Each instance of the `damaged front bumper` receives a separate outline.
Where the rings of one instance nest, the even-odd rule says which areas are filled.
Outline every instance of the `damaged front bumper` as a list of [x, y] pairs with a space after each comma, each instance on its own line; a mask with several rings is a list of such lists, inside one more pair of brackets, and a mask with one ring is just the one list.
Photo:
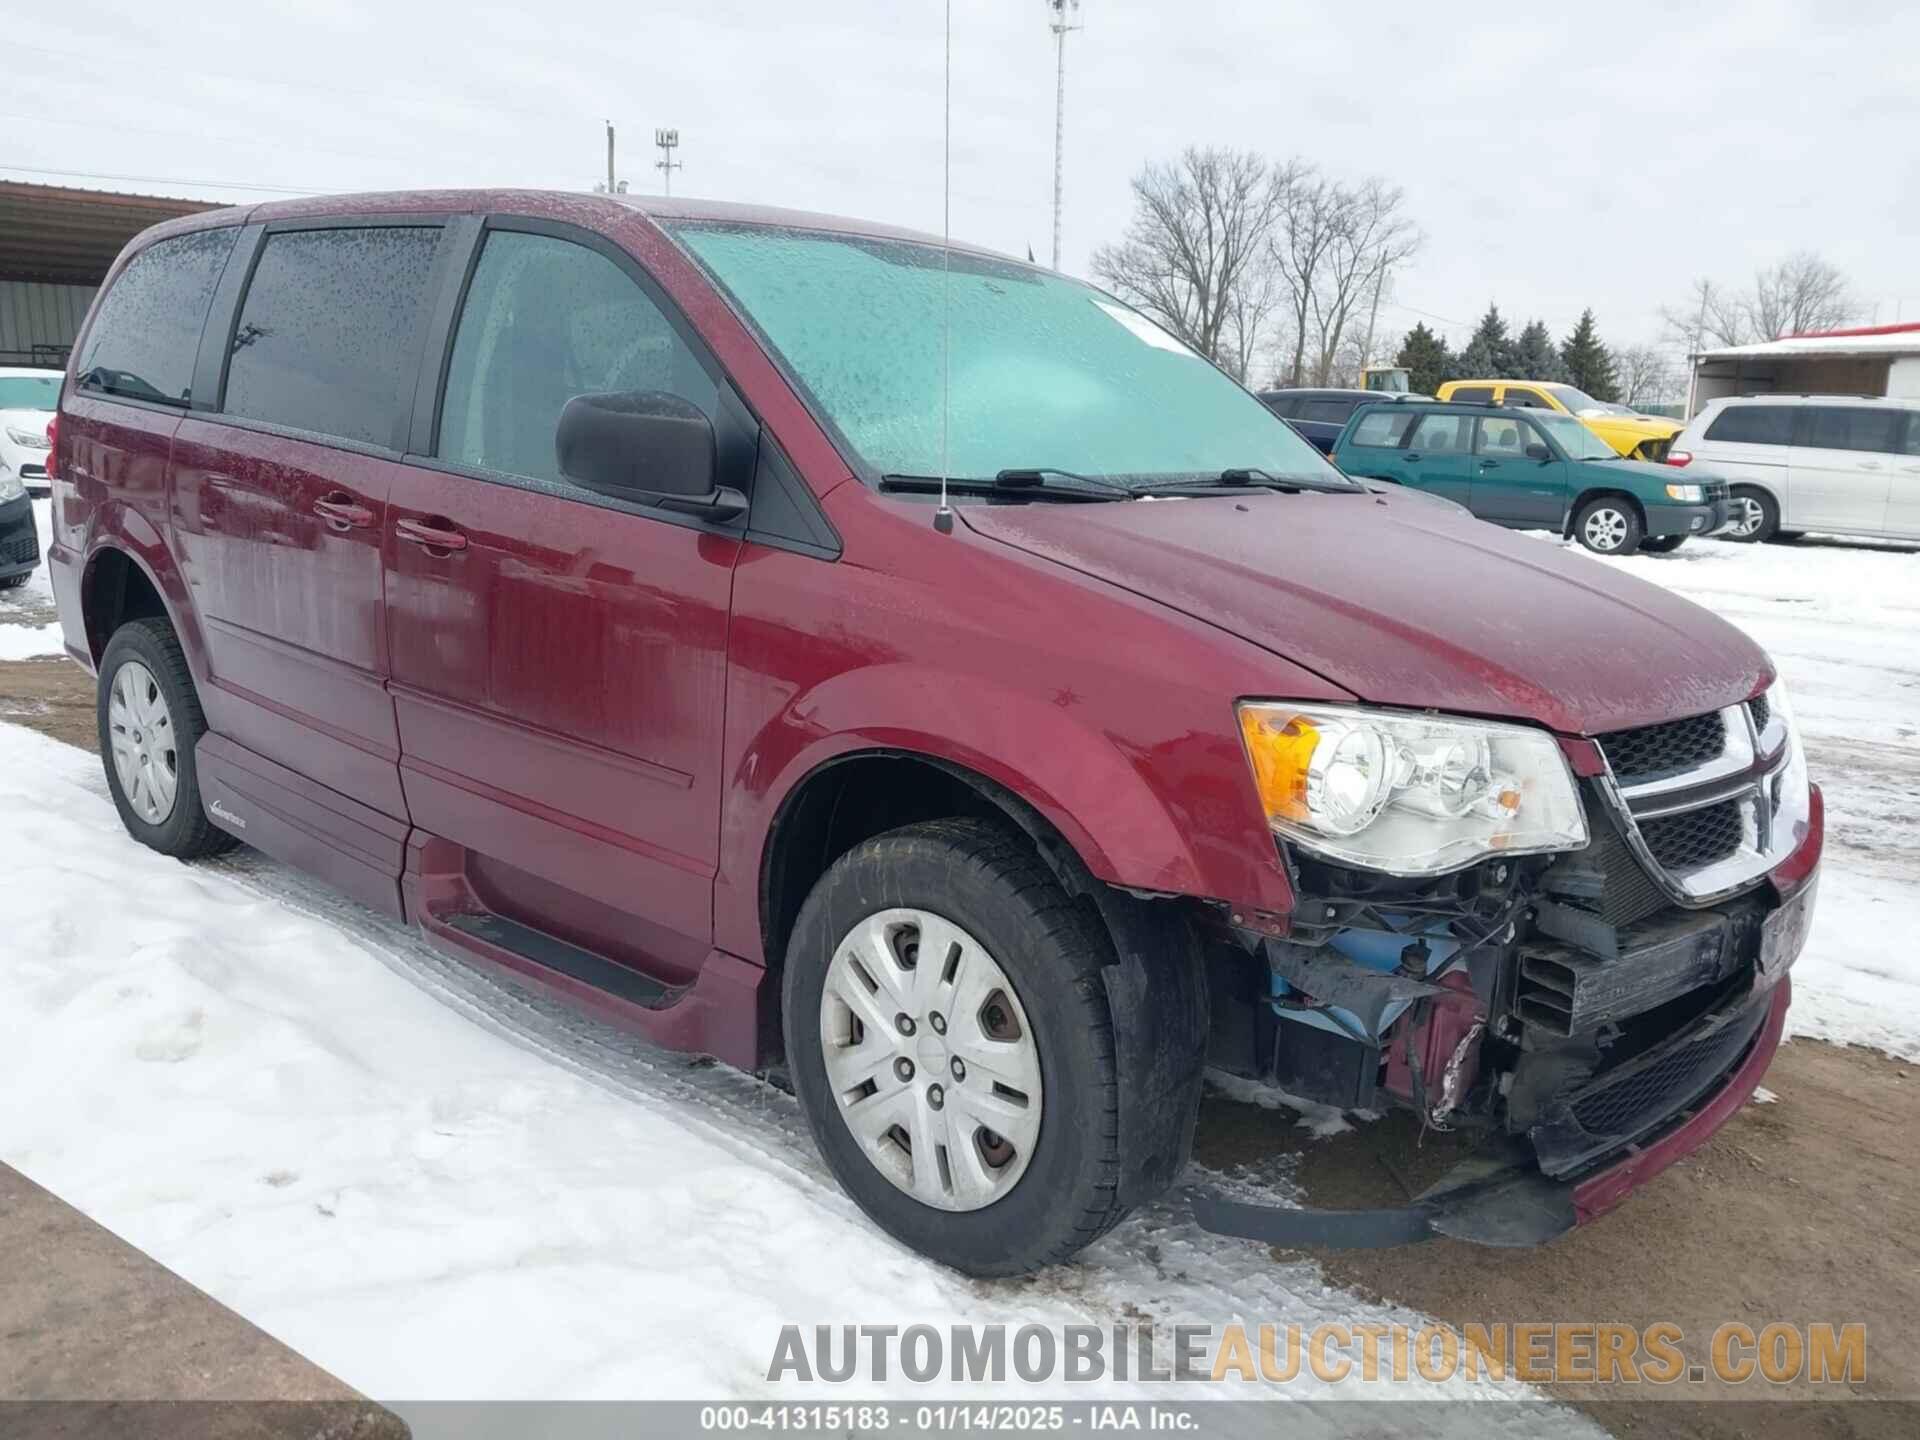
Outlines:
[[[1406, 1206], [1356, 1210], [1327, 1210], [1261, 1205], [1194, 1188], [1188, 1194], [1195, 1222], [1205, 1230], [1283, 1247], [1384, 1248], [1442, 1236], [1497, 1247], [1524, 1247], [1544, 1243], [1613, 1209], [1634, 1189], [1704, 1145], [1751, 1098], [1780, 1046], [1791, 996], [1789, 970], [1804, 944], [1814, 902], [1824, 829], [1823, 797], [1813, 787], [1807, 839], [1768, 877], [1778, 901], [1761, 928], [1747, 988], [1624, 1066], [1600, 1075], [1546, 1104], [1527, 1138], [1512, 1137], [1497, 1151], [1472, 1157]], [[1665, 1102], [1651, 1121], [1634, 1094], [1657, 1090]], [[1609, 1136], [1609, 1117], [1625, 1128]]]
[[[1737, 1027], [1745, 1020], [1756, 1020], [1755, 1033], [1742, 1058], [1708, 1099], [1677, 1125], [1645, 1145], [1635, 1145], [1613, 1163], [1579, 1180], [1552, 1180], [1541, 1172], [1530, 1156], [1468, 1162], [1408, 1206], [1364, 1210], [1322, 1210], [1259, 1205], [1196, 1189], [1188, 1193], [1195, 1222], [1208, 1231], [1285, 1247], [1384, 1248], [1442, 1236], [1497, 1247], [1524, 1247], [1543, 1243], [1614, 1208], [1628, 1192], [1704, 1145], [1755, 1092], [1779, 1045], [1790, 1000], [1791, 981], [1783, 976], [1775, 985], [1712, 1017], [1702, 1026]], [[1697, 1028], [1675, 1039], [1673, 1049], [1701, 1042]]]

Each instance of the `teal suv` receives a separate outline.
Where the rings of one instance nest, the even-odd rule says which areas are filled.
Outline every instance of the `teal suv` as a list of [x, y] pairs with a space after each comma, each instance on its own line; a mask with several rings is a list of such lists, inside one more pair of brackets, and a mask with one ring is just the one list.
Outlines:
[[1724, 480], [1689, 475], [1682, 480], [1671, 467], [1625, 459], [1578, 420], [1558, 413], [1467, 404], [1374, 404], [1357, 409], [1335, 443], [1330, 459], [1347, 474], [1397, 483], [1455, 500], [1483, 519], [1515, 528], [1554, 530], [1603, 555], [1673, 551], [1690, 536], [1711, 534], [1728, 523], [1728, 490]]

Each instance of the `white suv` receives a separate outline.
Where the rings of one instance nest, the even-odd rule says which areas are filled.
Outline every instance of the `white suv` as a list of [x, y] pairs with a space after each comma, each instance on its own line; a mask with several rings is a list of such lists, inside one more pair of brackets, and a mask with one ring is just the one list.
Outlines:
[[31, 494], [46, 494], [51, 489], [45, 466], [48, 451], [47, 424], [56, 407], [63, 375], [60, 371], [22, 368], [0, 367], [0, 485], [9, 477], [17, 478]]
[[1920, 398], [1769, 395], [1713, 400], [1676, 437], [1665, 463], [1676, 466], [1698, 465], [1730, 483], [1732, 521], [1720, 537], [1750, 542], [1794, 538], [1808, 530], [1842, 534], [1920, 539]]

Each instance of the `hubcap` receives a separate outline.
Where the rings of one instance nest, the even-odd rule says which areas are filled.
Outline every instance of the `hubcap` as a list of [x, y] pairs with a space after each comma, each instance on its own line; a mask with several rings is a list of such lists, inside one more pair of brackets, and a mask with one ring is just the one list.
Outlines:
[[896, 1187], [935, 1209], [975, 1211], [1001, 1198], [1021, 1179], [1039, 1135], [1043, 1100], [1039, 1057], [1030, 1026], [1009, 978], [976, 939], [942, 917], [917, 909], [890, 909], [861, 920], [840, 940], [830, 965], [820, 1007], [820, 1035], [827, 1079], [849, 1131], [876, 1168]]
[[141, 661], [127, 660], [115, 672], [109, 695], [109, 737], [112, 761], [122, 793], [135, 814], [151, 826], [163, 823], [174, 809], [178, 783], [178, 760], [173, 722], [164, 697], [151, 671]]
[[1750, 536], [1758, 530], [1763, 518], [1763, 510], [1758, 501], [1750, 497], [1741, 496], [1734, 499], [1737, 517], [1733, 526], [1733, 534], [1740, 537]]
[[1618, 549], [1624, 542], [1628, 529], [1627, 517], [1619, 510], [1605, 506], [1590, 513], [1584, 525], [1584, 537], [1595, 550], [1608, 551]]

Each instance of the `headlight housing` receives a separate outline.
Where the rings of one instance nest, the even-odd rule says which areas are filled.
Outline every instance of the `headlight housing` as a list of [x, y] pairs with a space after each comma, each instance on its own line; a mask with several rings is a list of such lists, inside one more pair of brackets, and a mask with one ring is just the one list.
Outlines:
[[1668, 497], [1676, 502], [1688, 504], [1704, 503], [1705, 494], [1704, 487], [1699, 484], [1686, 484], [1666, 484], [1665, 490]]
[[6, 434], [12, 442], [24, 448], [36, 450], [45, 450], [51, 447], [45, 435], [37, 431], [24, 430], [11, 426], [6, 426]]
[[1581, 848], [1588, 840], [1585, 818], [1572, 774], [1553, 736], [1531, 727], [1330, 705], [1242, 701], [1237, 712], [1256, 789], [1271, 829], [1317, 855], [1339, 863], [1406, 876], [1443, 874], [1495, 853], [1516, 855]]

